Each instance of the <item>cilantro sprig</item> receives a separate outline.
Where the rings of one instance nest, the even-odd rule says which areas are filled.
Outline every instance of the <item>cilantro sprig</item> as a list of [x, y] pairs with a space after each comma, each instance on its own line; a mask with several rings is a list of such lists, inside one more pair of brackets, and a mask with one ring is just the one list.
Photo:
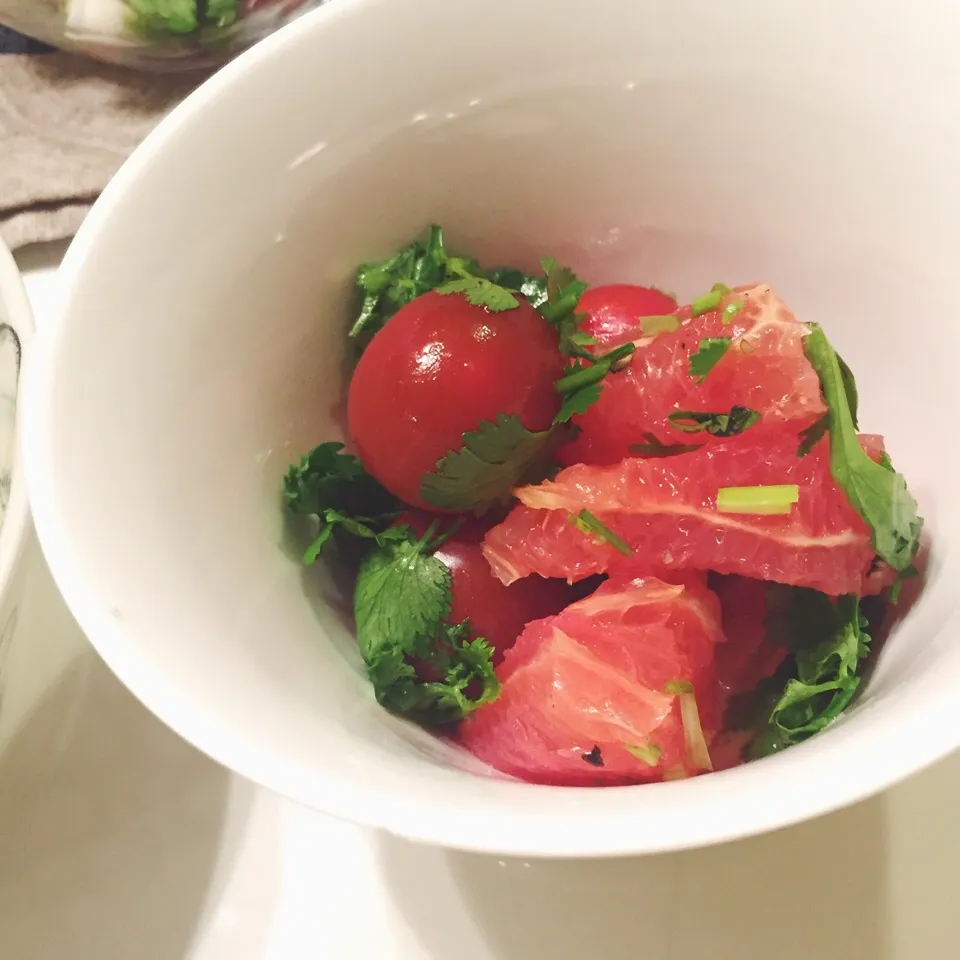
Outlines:
[[283, 496], [286, 509], [292, 514], [315, 517], [317, 525], [312, 541], [304, 554], [304, 563], [312, 564], [338, 529], [355, 537], [381, 542], [398, 536], [390, 527], [402, 510], [399, 501], [385, 490], [365, 469], [357, 458], [343, 452], [343, 443], [327, 442], [319, 445], [289, 468], [283, 480]]
[[834, 600], [816, 591], [798, 588], [781, 588], [773, 594], [782, 598], [772, 609], [767, 628], [780, 632], [778, 638], [792, 649], [793, 655], [786, 668], [786, 679], [749, 751], [755, 756], [765, 756], [806, 739], [822, 730], [845, 710], [852, 700], [861, 682], [860, 666], [869, 653], [871, 638], [867, 632], [868, 624], [856, 596], [844, 596]]
[[878, 464], [863, 450], [857, 434], [856, 417], [856, 388], [852, 373], [840, 359], [818, 325], [812, 325], [811, 331], [804, 339], [805, 354], [819, 376], [823, 396], [828, 408], [827, 429], [830, 439], [830, 467], [833, 478], [871, 531], [872, 544], [877, 556], [897, 572], [904, 572], [910, 568], [918, 550], [923, 521], [918, 515], [916, 502], [907, 487], [904, 477], [894, 470], [888, 459]]
[[[436, 537], [436, 521], [417, 539], [406, 526], [404, 538], [381, 542], [366, 555], [358, 572], [354, 600], [358, 645], [379, 703], [395, 712], [427, 724], [444, 724], [458, 721], [499, 696], [500, 686], [492, 665], [493, 649], [483, 637], [473, 637], [470, 622], [448, 623], [452, 600], [450, 570], [433, 552], [444, 537]], [[422, 664], [427, 664], [430, 676], [422, 676]]]
[[469, 257], [451, 256], [446, 251], [441, 226], [431, 225], [426, 242], [414, 241], [385, 260], [360, 265], [356, 274], [356, 283], [363, 296], [359, 314], [348, 333], [360, 353], [392, 315], [408, 303], [425, 293], [435, 289], [442, 294], [462, 294], [472, 303], [495, 312], [515, 308], [519, 304], [511, 291], [485, 275], [477, 261]]

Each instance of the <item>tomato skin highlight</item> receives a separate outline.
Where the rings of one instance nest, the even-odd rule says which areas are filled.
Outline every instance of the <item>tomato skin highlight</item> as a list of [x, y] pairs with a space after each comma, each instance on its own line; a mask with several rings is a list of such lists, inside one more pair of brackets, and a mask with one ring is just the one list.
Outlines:
[[516, 415], [527, 430], [547, 430], [560, 404], [553, 384], [564, 371], [556, 333], [525, 299], [515, 309], [494, 313], [470, 304], [462, 295], [429, 292], [406, 305], [377, 333], [359, 360], [349, 386], [347, 408], [349, 434], [366, 469], [398, 498], [415, 507], [437, 510], [419, 497], [422, 480], [449, 451], [461, 448], [463, 433], [476, 430], [483, 420], [494, 421], [499, 414]]
[[[473, 636], [483, 636], [495, 649], [494, 663], [500, 663], [506, 650], [512, 647], [529, 622], [559, 613], [575, 599], [575, 590], [562, 580], [553, 580], [531, 575], [507, 587], [495, 576], [481, 549], [482, 541], [489, 524], [471, 518], [465, 521], [433, 554], [450, 569], [452, 602], [449, 622], [455, 624], [469, 618]], [[418, 512], [408, 512], [397, 523], [408, 524], [417, 536], [422, 536], [435, 518]], [[437, 526], [438, 535], [449, 528], [449, 522], [441, 521]], [[426, 677], [428, 671], [419, 665], [419, 672]]]

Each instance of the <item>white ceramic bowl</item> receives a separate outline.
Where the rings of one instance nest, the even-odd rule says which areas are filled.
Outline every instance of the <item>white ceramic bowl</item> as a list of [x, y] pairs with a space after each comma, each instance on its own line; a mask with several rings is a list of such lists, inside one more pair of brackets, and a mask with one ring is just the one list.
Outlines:
[[[628, 0], [552, 0], [548, 8], [502, 0], [351, 0], [317, 11], [226, 67], [157, 129], [110, 185], [67, 255], [67, 308], [44, 333], [28, 391], [28, 481], [42, 544], [69, 606], [104, 658], [146, 705], [192, 742], [233, 769], [319, 810], [422, 840], [471, 849], [541, 855], [599, 855], [658, 851], [720, 841], [791, 823], [867, 796], [948, 752], [960, 743], [960, 648], [957, 637], [960, 535], [954, 439], [960, 345], [956, 289], [960, 247], [958, 13], [955, 4], [816, 0], [783, 3]], [[921, 503], [933, 544], [926, 592], [884, 650], [864, 697], [832, 730], [781, 755], [736, 770], [679, 783], [593, 790], [546, 788], [478, 775], [476, 763], [378, 708], [363, 674], [348, 622], [330, 584], [304, 573], [283, 545], [278, 481], [289, 460], [336, 432], [330, 411], [342, 387], [343, 336], [355, 264], [393, 250], [432, 220], [447, 225], [452, 240], [494, 264], [557, 255], [591, 281], [636, 278], [693, 294], [706, 282], [768, 280], [807, 319], [821, 321], [860, 378], [865, 428], [882, 431]]]

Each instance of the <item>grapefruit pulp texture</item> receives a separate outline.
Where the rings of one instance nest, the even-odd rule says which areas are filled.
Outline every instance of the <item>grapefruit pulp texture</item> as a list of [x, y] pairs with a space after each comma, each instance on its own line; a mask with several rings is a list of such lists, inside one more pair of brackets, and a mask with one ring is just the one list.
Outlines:
[[[605, 340], [605, 349], [631, 341], [637, 346], [628, 366], [604, 380], [599, 401], [573, 420], [580, 429], [577, 439], [561, 448], [557, 455], [563, 464], [615, 464], [630, 455], [630, 446], [642, 442], [648, 432], [667, 444], [698, 442], [710, 445], [717, 441], [708, 434], [691, 435], [677, 430], [669, 419], [670, 414], [682, 410], [728, 413], [733, 406], [748, 407], [761, 415], [761, 421], [743, 434], [744, 440], [758, 433], [787, 430], [794, 436], [825, 412], [818, 377], [804, 355], [802, 339], [809, 331], [767, 285], [738, 287], [721, 300], [719, 308], [693, 318], [690, 304], [674, 311], [680, 328], [652, 336], [644, 335], [640, 316], [634, 329], [609, 333], [611, 324], [588, 314], [585, 330]], [[690, 359], [706, 338], [730, 338], [727, 351], [701, 384], [690, 373]], [[726, 316], [724, 307], [743, 304], [733, 316]]]
[[[499, 699], [477, 711], [461, 724], [459, 739], [469, 751], [501, 772], [533, 783], [577, 786], [626, 784], [692, 775], [707, 768], [687, 740], [701, 732], [705, 744], [720, 728], [720, 703], [713, 648], [723, 640], [719, 602], [700, 575], [666, 579], [623, 572], [602, 584], [593, 594], [552, 617], [529, 623], [497, 672], [503, 686]], [[700, 724], [684, 713], [681, 689], [692, 689]]]
[[[609, 542], [579, 531], [569, 519], [587, 509], [632, 547], [631, 564], [652, 571], [710, 570], [816, 589], [831, 595], [872, 593], [890, 582], [883, 569], [876, 571], [869, 529], [834, 482], [829, 467], [829, 440], [823, 437], [807, 456], [797, 456], [797, 437], [783, 431], [747, 442], [746, 434], [712, 444], [706, 450], [655, 459], [629, 458], [610, 466], [573, 465], [561, 471], [554, 480], [517, 489], [519, 503], [502, 523], [488, 532], [482, 549], [495, 572], [505, 584], [532, 573], [574, 581], [591, 574], [613, 572], [625, 559]], [[727, 514], [716, 509], [717, 492], [724, 487], [796, 484], [800, 498], [787, 515]], [[875, 450], [879, 441], [874, 437], [862, 439], [865, 449]]]

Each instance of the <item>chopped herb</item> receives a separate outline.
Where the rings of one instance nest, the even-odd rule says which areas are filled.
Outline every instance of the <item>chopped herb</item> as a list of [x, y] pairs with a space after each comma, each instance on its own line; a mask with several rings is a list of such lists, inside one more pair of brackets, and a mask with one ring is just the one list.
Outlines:
[[585, 509], [570, 517], [570, 523], [583, 533], [593, 538], [594, 542], [600, 544], [607, 542], [619, 552], [627, 556], [633, 554], [629, 544], [611, 530], [592, 514]]
[[651, 767], [657, 766], [664, 750], [654, 743], [645, 745], [624, 744], [625, 749], [633, 756], [642, 762]]
[[380, 542], [399, 535], [389, 527], [401, 513], [401, 504], [368, 474], [356, 457], [342, 452], [343, 443], [328, 442], [319, 445], [289, 468], [284, 478], [284, 500], [286, 509], [292, 514], [316, 517], [319, 525], [313, 541], [304, 554], [304, 562], [310, 564], [314, 562], [337, 529], [354, 536]]
[[[799, 640], [805, 644], [795, 651], [792, 673], [771, 710], [764, 728], [751, 747], [753, 756], [764, 756], [806, 739], [825, 728], [849, 705], [860, 683], [859, 666], [869, 652], [870, 637], [866, 631], [867, 621], [860, 610], [858, 597], [845, 596], [833, 601], [815, 591], [797, 591], [786, 609], [789, 620], [803, 619], [815, 628], [803, 638], [794, 637], [794, 646]], [[804, 609], [811, 605], [813, 616], [804, 616]]]
[[672, 313], [665, 315], [654, 315], [641, 318], [640, 322], [641, 330], [644, 336], [654, 336], [661, 333], [666, 333], [673, 332], [679, 329], [681, 325], [680, 318]]
[[721, 322], [725, 325], [731, 322], [735, 316], [739, 314], [744, 309], [745, 305], [744, 301], [740, 300], [736, 300], [729, 303], [723, 308], [721, 316]]
[[699, 383], [703, 383], [709, 373], [723, 357], [730, 345], [731, 339], [726, 337], [718, 338], [704, 338], [699, 343], [697, 351], [690, 356], [689, 374]]
[[587, 753], [582, 754], [582, 759], [586, 762], [596, 767], [603, 767], [604, 763], [599, 745], [594, 745], [592, 749]]
[[567, 423], [572, 416], [585, 413], [600, 398], [601, 387], [598, 383], [577, 390], [565, 396], [560, 409], [554, 419], [555, 424]]
[[720, 305], [724, 297], [731, 293], [731, 288], [719, 283], [713, 286], [711, 291], [694, 299], [691, 305], [691, 316], [695, 318], [717, 309]]
[[495, 423], [483, 421], [477, 430], [463, 434], [463, 447], [449, 453], [437, 463], [435, 470], [424, 477], [421, 487], [421, 495], [425, 501], [441, 509], [482, 512], [495, 503], [508, 500], [512, 489], [529, 478], [529, 474], [544, 463], [557, 436], [550, 431], [531, 432], [524, 427], [517, 416], [500, 414]]
[[800, 457], [806, 456], [826, 433], [828, 427], [829, 419], [828, 414], [824, 414], [810, 425], [799, 433], [801, 440], [797, 450], [797, 456]]
[[557, 329], [560, 336], [560, 349], [564, 356], [577, 356], [589, 361], [594, 359], [578, 340], [578, 326], [585, 315], [577, 313], [580, 297], [587, 288], [587, 284], [579, 279], [568, 267], [560, 266], [554, 258], [546, 258], [541, 261], [545, 279], [544, 288], [544, 299], [536, 306], [545, 320]]
[[514, 294], [509, 290], [494, 283], [490, 280], [482, 277], [465, 277], [447, 282], [436, 288], [436, 293], [440, 295], [462, 294], [471, 305], [483, 307], [491, 312], [502, 312], [519, 307], [519, 302]]
[[729, 437], [742, 433], [761, 419], [759, 412], [740, 406], [733, 406], [728, 413], [715, 413], [700, 411], [677, 411], [669, 415], [668, 419], [675, 429], [688, 433], [705, 432], [718, 437]]
[[712, 771], [713, 767], [707, 742], [703, 731], [693, 684], [686, 682], [676, 682], [667, 685], [668, 692], [675, 692], [678, 696], [688, 758], [694, 768], [701, 771]]
[[783, 515], [791, 513], [793, 505], [799, 501], [799, 489], [798, 485], [775, 485], [720, 488], [718, 492], [716, 503], [719, 512], [724, 513], [759, 515]]
[[643, 434], [645, 442], [630, 445], [629, 452], [635, 456], [651, 458], [658, 458], [672, 456], [696, 451], [703, 445], [698, 443], [686, 444], [664, 444], [655, 434], [647, 432]]
[[896, 571], [904, 571], [910, 567], [917, 552], [923, 521], [918, 515], [916, 502], [909, 492], [904, 477], [889, 466], [874, 462], [863, 449], [858, 438], [850, 397], [856, 386], [848, 367], [847, 372], [819, 326], [815, 324], [804, 340], [805, 353], [819, 376], [823, 395], [828, 407], [828, 428], [830, 439], [830, 463], [832, 476], [871, 531], [873, 547], [880, 558]]
[[[586, 347], [596, 344], [594, 338], [578, 328], [585, 315], [576, 312], [580, 297], [587, 287], [568, 267], [560, 266], [553, 258], [545, 258], [542, 262], [544, 276], [542, 300], [535, 296], [531, 299], [545, 320], [558, 330], [560, 351], [564, 356], [573, 358], [562, 377], [555, 383], [556, 391], [564, 397], [553, 424], [563, 424], [576, 414], [584, 413], [600, 396], [599, 384], [612, 370], [617, 369], [635, 349], [634, 343], [625, 344], [601, 356], [595, 356]], [[539, 287], [530, 292], [538, 295]]]
[[555, 424], [567, 422], [574, 413], [582, 413], [598, 400], [601, 392], [600, 383], [614, 367], [626, 360], [636, 350], [633, 342], [623, 345], [602, 356], [587, 362], [580, 360], [575, 361], [568, 366], [564, 376], [555, 382], [555, 389], [565, 397], [561, 408], [554, 420]]

